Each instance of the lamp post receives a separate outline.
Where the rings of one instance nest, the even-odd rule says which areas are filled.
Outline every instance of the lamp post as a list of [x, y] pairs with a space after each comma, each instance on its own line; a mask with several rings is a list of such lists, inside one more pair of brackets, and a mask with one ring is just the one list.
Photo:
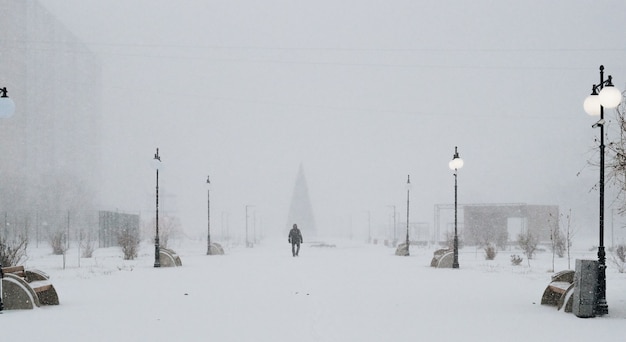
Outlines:
[[598, 271], [597, 288], [597, 294], [594, 312], [599, 315], [608, 314], [608, 305], [606, 299], [606, 257], [604, 243], [604, 162], [605, 155], [604, 134], [604, 108], [615, 108], [620, 104], [622, 96], [620, 91], [612, 85], [612, 76], [608, 76], [607, 80], [604, 80], [604, 65], [599, 67], [600, 73], [600, 83], [592, 85], [592, 93], [584, 101], [584, 110], [590, 115], [595, 116], [599, 115], [600, 119], [591, 127], [596, 128], [600, 127], [600, 165], [599, 188], [599, 235], [598, 258], [599, 267]]
[[155, 260], [154, 267], [157, 268], [161, 266], [160, 261], [159, 231], [158, 219], [159, 207], [159, 169], [161, 166], [161, 160], [159, 154], [159, 150], [157, 147], [153, 160], [153, 165], [156, 170], [156, 214], [155, 225], [156, 229], [155, 240]]
[[371, 224], [371, 215], [370, 211], [367, 211], [368, 217], [368, 243], [371, 243], [372, 241]]
[[393, 240], [392, 245], [395, 247], [397, 243], [396, 230], [396, 206], [394, 205], [387, 205], [388, 207], [393, 208]]
[[[15, 109], [15, 104], [12, 99], [7, 96], [7, 91], [6, 87], [2, 87], [4, 88], [0, 88], [0, 118], [7, 118], [11, 117], [14, 113]], [[1, 269], [2, 265], [0, 265], [0, 313], [3, 309], [3, 304], [2, 291], [3, 293], [2, 285], [2, 281], [3, 275]], [[6, 230], [6, 225], [5, 228]]]
[[409, 237], [409, 198], [411, 185], [410, 180], [410, 175], [408, 175], [407, 178], [406, 188], [407, 192], [407, 215], [406, 236], [406, 245], [407, 251], [406, 256], [410, 256], [409, 248], [410, 244]]
[[210, 225], [210, 191], [211, 185], [209, 176], [207, 176], [206, 185], [207, 183], [207, 255], [211, 255], [211, 244]]
[[249, 216], [248, 213], [248, 208], [250, 207], [254, 207], [254, 205], [247, 205], [245, 206], [246, 212], [246, 247], [252, 247], [252, 245], [249, 240], [248, 225], [248, 220]]
[[454, 177], [455, 181], [454, 186], [454, 230], [453, 253], [453, 268], [459, 268], [458, 255], [458, 237], [457, 202], [457, 177], [458, 169], [462, 168], [464, 163], [462, 159], [459, 156], [458, 151], [455, 145], [455, 152], [452, 159], [449, 163], [449, 168], [454, 171]]

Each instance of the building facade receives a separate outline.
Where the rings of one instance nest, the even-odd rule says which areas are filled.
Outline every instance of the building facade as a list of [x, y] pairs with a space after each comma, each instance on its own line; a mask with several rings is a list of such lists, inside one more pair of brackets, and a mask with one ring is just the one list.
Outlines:
[[46, 9], [36, 1], [0, 0], [0, 87], [6, 87], [16, 106], [14, 117], [0, 121], [0, 210], [9, 222], [31, 222], [27, 224], [19, 224], [27, 233], [34, 225], [43, 224], [50, 229], [66, 224], [53, 222], [60, 212], [94, 211], [98, 201], [97, 190], [100, 154], [101, 82], [101, 68], [97, 57]]

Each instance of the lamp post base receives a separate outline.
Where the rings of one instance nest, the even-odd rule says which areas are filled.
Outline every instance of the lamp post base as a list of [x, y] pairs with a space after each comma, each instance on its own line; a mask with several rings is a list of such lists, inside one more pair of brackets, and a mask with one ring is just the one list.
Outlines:
[[155, 244], [155, 260], [154, 267], [156, 268], [161, 267], [160, 260], [160, 248], [158, 244]]

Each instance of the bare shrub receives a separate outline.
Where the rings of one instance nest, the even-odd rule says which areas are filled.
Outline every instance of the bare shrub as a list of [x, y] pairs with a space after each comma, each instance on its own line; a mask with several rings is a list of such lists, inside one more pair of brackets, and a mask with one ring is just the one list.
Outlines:
[[626, 271], [626, 245], [620, 245], [615, 248], [615, 249], [612, 254], [612, 256], [611, 260], [618, 270], [619, 273], [625, 273]]
[[[445, 236], [446, 240], [446, 245], [451, 251], [454, 247], [454, 232], [446, 232]], [[464, 244], [463, 240], [457, 234], [458, 242], [458, 249], [459, 249], [463, 248]]]
[[484, 247], [485, 255], [485, 259], [488, 260], [494, 260], [497, 254], [497, 247], [490, 243]]
[[128, 229], [123, 229], [119, 231], [117, 236], [118, 244], [121, 248], [124, 255], [124, 260], [133, 260], [137, 257], [140, 240], [138, 232], [136, 230]]
[[511, 255], [511, 264], [515, 266], [516, 266], [520, 265], [523, 260], [519, 255]]
[[3, 267], [14, 266], [18, 265], [27, 259], [27, 252], [28, 240], [25, 236], [21, 236], [16, 239], [12, 241], [8, 241], [4, 238], [0, 238], [0, 263]]
[[52, 253], [55, 255], [63, 255], [68, 249], [67, 238], [65, 232], [62, 230], [58, 230], [50, 233], [48, 237], [48, 241], [52, 249]]
[[93, 255], [94, 250], [95, 252], [95, 241], [93, 237], [92, 231], [88, 231], [86, 234], [82, 229], [79, 234], [79, 244], [82, 252], [81, 253], [83, 258], [91, 258]]
[[[159, 217], [159, 243], [161, 247], [167, 248], [170, 238], [175, 238], [182, 234], [182, 230], [180, 220], [176, 217], [164, 215]], [[143, 226], [143, 232], [144, 236], [150, 237], [150, 241], [154, 241], [156, 226], [156, 221], [154, 217], [150, 221], [146, 222]]]

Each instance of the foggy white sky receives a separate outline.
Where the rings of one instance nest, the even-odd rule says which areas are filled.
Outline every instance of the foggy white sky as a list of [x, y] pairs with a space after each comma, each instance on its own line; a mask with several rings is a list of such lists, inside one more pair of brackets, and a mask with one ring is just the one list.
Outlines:
[[531, 204], [557, 204], [563, 210], [572, 209], [582, 231], [594, 236], [597, 218], [597, 193], [589, 190], [597, 180], [597, 169], [585, 166], [588, 158], [597, 158], [593, 120], [583, 112], [582, 102], [599, 78], [598, 68], [602, 63], [622, 90], [626, 81], [626, 50], [624, 43], [624, 1], [471, 1], [287, 1], [43, 0], [39, 1], [102, 58], [103, 72], [104, 135], [103, 206], [152, 215], [154, 174], [148, 163], [158, 146], [167, 169], [162, 172], [163, 210], [175, 210], [189, 235], [201, 234], [206, 227], [206, 174], [212, 175], [212, 226], [219, 230], [221, 214], [228, 215], [231, 233], [244, 232], [245, 205], [253, 205], [265, 232], [283, 230], [299, 163], [304, 165], [319, 231], [353, 229], [354, 235], [365, 235], [369, 210], [375, 230], [389, 223], [389, 204], [396, 204], [400, 217], [406, 213], [404, 184], [407, 174], [412, 174], [411, 221], [433, 222], [433, 204], [453, 202], [453, 178], [447, 166], [456, 144], [466, 165], [459, 173], [459, 201], [463, 203], [525, 202]]

